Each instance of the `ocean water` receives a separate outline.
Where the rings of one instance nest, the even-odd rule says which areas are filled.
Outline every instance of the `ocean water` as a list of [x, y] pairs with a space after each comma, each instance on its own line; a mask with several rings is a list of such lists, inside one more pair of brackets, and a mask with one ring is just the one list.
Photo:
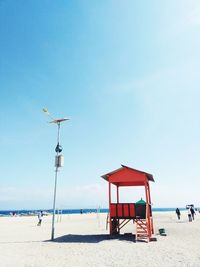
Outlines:
[[[56, 214], [60, 213], [65, 214], [80, 214], [81, 212], [85, 214], [86, 213], [98, 213], [96, 212], [104, 213], [108, 213], [108, 209], [104, 208], [100, 209], [70, 209], [56, 210]], [[40, 209], [36, 210], [0, 210], [0, 216], [5, 216], [16, 215], [23, 216], [34, 215], [38, 214], [39, 210], [40, 211], [42, 210]], [[152, 211], [155, 212], [163, 212], [174, 211], [175, 213], [176, 208], [153, 208]], [[51, 209], [45, 209], [41, 211], [43, 211], [48, 213], [52, 213], [54, 211]], [[185, 208], [178, 208], [181, 210], [185, 210]]]

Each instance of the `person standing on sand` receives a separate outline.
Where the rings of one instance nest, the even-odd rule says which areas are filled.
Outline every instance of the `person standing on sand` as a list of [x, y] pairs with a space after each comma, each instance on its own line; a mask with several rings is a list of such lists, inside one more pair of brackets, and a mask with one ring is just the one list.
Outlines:
[[41, 210], [38, 214], [38, 222], [37, 226], [41, 226], [42, 221], [43, 213]]
[[177, 213], [178, 220], [180, 220], [180, 216], [181, 214], [179, 208], [176, 209], [176, 215]]
[[192, 218], [191, 209], [189, 207], [188, 212], [188, 216], [189, 222], [192, 222]]
[[194, 221], [194, 215], [196, 214], [194, 208], [192, 206], [190, 209], [192, 218]]

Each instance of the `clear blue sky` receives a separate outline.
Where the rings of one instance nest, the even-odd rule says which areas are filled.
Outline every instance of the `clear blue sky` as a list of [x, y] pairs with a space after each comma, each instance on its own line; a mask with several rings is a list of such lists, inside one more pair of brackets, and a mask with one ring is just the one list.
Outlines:
[[[0, 151], [1, 172], [0, 185], [0, 209], [39, 208], [52, 208], [54, 178], [54, 150], [56, 143], [56, 126], [45, 123], [49, 120], [40, 110], [46, 106], [54, 116], [67, 116], [72, 119], [61, 127], [61, 138], [65, 160], [65, 166], [59, 173], [57, 206], [61, 208], [76, 208], [107, 206], [107, 183], [99, 177], [123, 164], [152, 173], [157, 183], [151, 184], [152, 192], [152, 200], [155, 207], [184, 206], [189, 203], [199, 206], [200, 170], [199, 160], [200, 142], [200, 125], [199, 121], [200, 109], [200, 77], [199, 73], [200, 61], [200, 4], [198, 0], [142, 1], [125, 0], [121, 1], [82, 1], [0, 0], [0, 85], [1, 89], [0, 108]], [[123, 192], [122, 197], [136, 200], [142, 193]]]

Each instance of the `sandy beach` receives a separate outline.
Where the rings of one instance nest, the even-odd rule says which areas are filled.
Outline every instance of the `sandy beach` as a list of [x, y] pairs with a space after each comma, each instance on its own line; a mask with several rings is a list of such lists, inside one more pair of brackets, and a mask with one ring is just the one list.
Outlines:
[[[156, 212], [153, 214], [156, 241], [148, 243], [140, 242], [135, 242], [129, 234], [118, 237], [110, 237], [106, 228], [106, 214], [97, 214], [63, 215], [58, 221], [56, 217], [55, 241], [50, 241], [51, 231], [51, 216], [45, 216], [41, 227], [37, 227], [37, 217], [33, 216], [27, 217], [0, 217], [0, 267], [42, 267], [46, 266], [53, 267], [57, 266], [61, 267], [70, 266], [159, 266], [200, 266], [200, 252], [199, 248], [200, 242], [200, 214], [196, 215], [195, 221], [188, 223], [187, 212], [182, 212], [181, 221], [177, 220], [175, 213], [171, 212], [166, 212], [160, 213]], [[122, 233], [130, 233], [135, 231], [135, 224], [129, 223]], [[167, 236], [161, 236], [157, 233], [159, 228], [165, 228]]]

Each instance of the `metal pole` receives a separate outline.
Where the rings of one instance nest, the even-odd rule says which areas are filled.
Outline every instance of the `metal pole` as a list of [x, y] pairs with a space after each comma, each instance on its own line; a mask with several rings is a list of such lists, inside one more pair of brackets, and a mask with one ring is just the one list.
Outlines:
[[[55, 212], [56, 196], [57, 183], [58, 169], [58, 165], [56, 162], [55, 178], [54, 192], [53, 207], [52, 225], [51, 241], [52, 240], [54, 240], [54, 235], [55, 229], [54, 225], [55, 221]], [[58, 144], [59, 142], [59, 138], [60, 126], [60, 122], [57, 123], [58, 127], [57, 142]], [[57, 152], [56, 156], [58, 156], [59, 152]]]
[[53, 212], [52, 223], [52, 227], [51, 240], [54, 240], [54, 234], [55, 226], [54, 228], [55, 218], [55, 210], [56, 196], [57, 181], [58, 166], [57, 168], [56, 166], [55, 176], [55, 180], [54, 193], [53, 208]]
[[55, 173], [55, 181], [54, 190], [53, 207], [52, 225], [51, 241], [52, 240], [54, 240], [54, 230], [55, 216], [56, 198], [57, 179], [58, 173], [58, 168], [61, 167], [62, 164], [59, 163], [59, 153], [62, 152], [62, 148], [59, 144], [60, 134], [60, 126], [61, 122], [63, 122], [69, 120], [68, 118], [60, 118], [56, 119], [51, 116], [47, 108], [43, 108], [43, 112], [45, 112], [51, 119], [50, 123], [54, 123], [57, 124], [58, 128], [57, 135], [57, 145], [55, 150], [56, 152], [56, 161], [55, 168], [56, 166]]

